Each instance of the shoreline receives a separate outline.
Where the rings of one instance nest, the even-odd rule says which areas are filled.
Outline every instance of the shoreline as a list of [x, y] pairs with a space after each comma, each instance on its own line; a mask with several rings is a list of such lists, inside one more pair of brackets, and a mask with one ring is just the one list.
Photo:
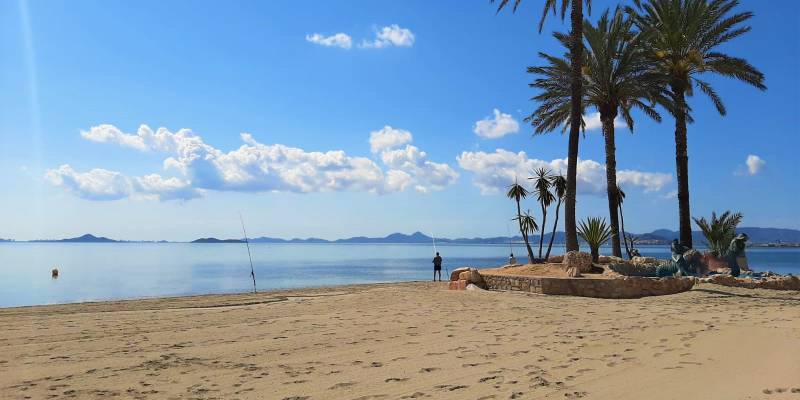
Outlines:
[[413, 282], [334, 286], [325, 288], [277, 290], [255, 294], [226, 294], [0, 308], [0, 391], [4, 398], [91, 398], [111, 396], [127, 399], [195, 398], [358, 399], [442, 398], [595, 399], [754, 398], [795, 399], [800, 396], [800, 293], [745, 289], [703, 284], [681, 294], [625, 300], [615, 300], [487, 291], [448, 291], [444, 283]]

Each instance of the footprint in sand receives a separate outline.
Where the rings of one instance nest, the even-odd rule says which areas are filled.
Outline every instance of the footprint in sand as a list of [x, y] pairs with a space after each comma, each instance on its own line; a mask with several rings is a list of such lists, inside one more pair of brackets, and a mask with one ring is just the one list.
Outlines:
[[403, 382], [409, 380], [409, 378], [388, 378], [383, 381], [387, 383], [396, 382]]
[[350, 387], [356, 384], [355, 382], [340, 382], [342, 383], [338, 383], [330, 387], [329, 390], [341, 389]]
[[440, 368], [432, 367], [426, 367], [428, 368], [424, 368], [420, 369], [419, 373], [429, 373], [435, 371], [440, 370]]

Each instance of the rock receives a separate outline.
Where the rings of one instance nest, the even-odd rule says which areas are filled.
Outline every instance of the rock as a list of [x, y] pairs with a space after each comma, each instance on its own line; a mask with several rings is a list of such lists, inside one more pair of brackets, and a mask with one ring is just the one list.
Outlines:
[[623, 263], [624, 259], [620, 257], [610, 256], [604, 256], [600, 255], [598, 259], [598, 263], [603, 264], [616, 264]]
[[579, 272], [587, 273], [591, 270], [592, 266], [592, 258], [591, 254], [583, 252], [575, 251], [570, 251], [563, 256], [562, 264], [565, 270], [571, 267], [577, 268]]
[[465, 290], [468, 283], [464, 280], [456, 280], [454, 281], [450, 281], [449, 284], [449, 289], [452, 290]]
[[473, 268], [467, 268], [466, 270], [459, 273], [458, 280], [463, 280], [467, 282], [467, 284], [474, 284], [480, 287], [485, 287], [485, 283], [482, 277], [477, 269]]
[[658, 265], [661, 263], [660, 262], [657, 258], [653, 257], [648, 257], [636, 256], [632, 258], [631, 263], [635, 265]]
[[562, 263], [563, 259], [563, 255], [558, 255], [554, 256], [550, 256], [547, 261], [549, 262], [547, 263]]
[[467, 271], [470, 269], [467, 267], [460, 267], [462, 268], [457, 268], [452, 271], [451, 271], [449, 279], [451, 281], [457, 281], [461, 272]]
[[466, 286], [466, 290], [475, 291], [484, 291], [484, 289], [474, 284], [471, 284], [471, 283]]
[[580, 271], [575, 267], [569, 267], [566, 272], [568, 277], [573, 278], [581, 277]]
[[708, 282], [720, 285], [734, 287], [741, 287], [753, 289], [758, 288], [762, 289], [785, 290], [793, 290], [800, 291], [800, 278], [793, 276], [771, 276], [763, 279], [743, 278], [738, 278], [728, 275], [718, 274], [708, 278]]

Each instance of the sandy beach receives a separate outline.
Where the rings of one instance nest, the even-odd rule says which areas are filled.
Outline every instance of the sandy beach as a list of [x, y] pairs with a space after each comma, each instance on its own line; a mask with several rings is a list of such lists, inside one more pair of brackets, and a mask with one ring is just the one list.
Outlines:
[[439, 283], [404, 283], [285, 291], [248, 295], [220, 295], [0, 309], [0, 399], [93, 398], [159, 399], [577, 399], [800, 399], [800, 293], [730, 288], [705, 284], [683, 294], [630, 300], [610, 300], [503, 292], [449, 291]]

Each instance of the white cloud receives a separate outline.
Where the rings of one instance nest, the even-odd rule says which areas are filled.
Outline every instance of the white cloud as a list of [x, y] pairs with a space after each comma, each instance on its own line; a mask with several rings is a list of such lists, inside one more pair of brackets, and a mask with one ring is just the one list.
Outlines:
[[345, 49], [350, 49], [352, 46], [352, 38], [348, 35], [344, 33], [337, 33], [328, 37], [318, 33], [314, 33], [310, 35], [306, 35], [306, 41], [317, 44], [322, 46], [331, 47], [337, 47]]
[[377, 30], [375, 39], [371, 41], [364, 40], [361, 44], [361, 48], [376, 48], [376, 49], [394, 46], [401, 47], [409, 47], [413, 46], [415, 39], [414, 35], [408, 28], [402, 28], [396, 24], [391, 24], [393, 25], [383, 27]]
[[377, 153], [381, 151], [394, 148], [412, 141], [412, 136], [410, 132], [405, 130], [392, 128], [391, 126], [386, 125], [380, 130], [371, 132], [369, 141], [371, 150], [373, 153]]
[[68, 191], [82, 198], [90, 200], [115, 200], [124, 198], [130, 195], [132, 190], [130, 180], [117, 172], [101, 169], [93, 169], [87, 172], [82, 173], [76, 172], [69, 164], [63, 164], [59, 168], [46, 171], [45, 178], [55, 185], [63, 187]]
[[479, 136], [488, 139], [493, 139], [500, 138], [511, 133], [515, 133], [519, 131], [519, 124], [510, 114], [506, 114], [495, 108], [493, 111], [494, 118], [488, 117], [476, 122], [473, 131]]
[[747, 168], [749, 176], [755, 175], [759, 173], [764, 169], [766, 165], [766, 161], [756, 155], [748, 155], [746, 161]]
[[[584, 115], [585, 131], [600, 130], [602, 129], [602, 124], [599, 112], [595, 112], [590, 114]], [[618, 117], [614, 119], [614, 128], [624, 127], [624, 122]]]
[[[139, 127], [136, 134], [128, 134], [111, 125], [99, 125], [81, 134], [85, 139], [98, 142], [112, 143], [142, 151], [153, 151], [165, 154], [163, 169], [175, 171], [180, 177], [163, 177], [157, 174], [128, 178], [117, 172], [98, 169], [79, 174], [67, 165], [47, 172], [48, 179], [55, 185], [64, 187], [81, 197], [94, 200], [113, 200], [131, 196], [148, 199], [169, 200], [186, 200], [202, 196], [207, 190], [251, 192], [276, 191], [304, 193], [334, 191], [352, 191], [378, 193], [401, 191], [413, 186], [417, 191], [424, 192], [440, 189], [455, 182], [459, 175], [449, 165], [428, 161], [426, 153], [408, 144], [413, 139], [410, 132], [386, 126], [382, 129], [371, 133], [370, 144], [373, 152], [380, 152], [383, 167], [366, 157], [349, 156], [343, 151], [311, 152], [279, 144], [261, 144], [249, 133], [241, 133], [243, 144], [237, 149], [225, 152], [207, 144], [189, 129], [182, 129], [173, 133], [163, 127], [154, 131], [144, 124]], [[405, 149], [394, 149], [405, 144]]]
[[[481, 151], [475, 152], [463, 152], [457, 158], [457, 162], [462, 169], [472, 172], [474, 176], [473, 181], [483, 194], [489, 194], [501, 192], [516, 179], [522, 181], [530, 176], [532, 170], [543, 167], [548, 168], [557, 173], [566, 174], [567, 168], [567, 159], [557, 159], [549, 161], [528, 158], [525, 152], [515, 153], [498, 148], [493, 154]], [[592, 160], [579, 160], [577, 170], [577, 189], [579, 194], [602, 194], [606, 193], [605, 180], [605, 165]], [[658, 191], [671, 182], [672, 174], [657, 173], [628, 170], [620, 170], [617, 175], [618, 183], [642, 188], [647, 192]]]

